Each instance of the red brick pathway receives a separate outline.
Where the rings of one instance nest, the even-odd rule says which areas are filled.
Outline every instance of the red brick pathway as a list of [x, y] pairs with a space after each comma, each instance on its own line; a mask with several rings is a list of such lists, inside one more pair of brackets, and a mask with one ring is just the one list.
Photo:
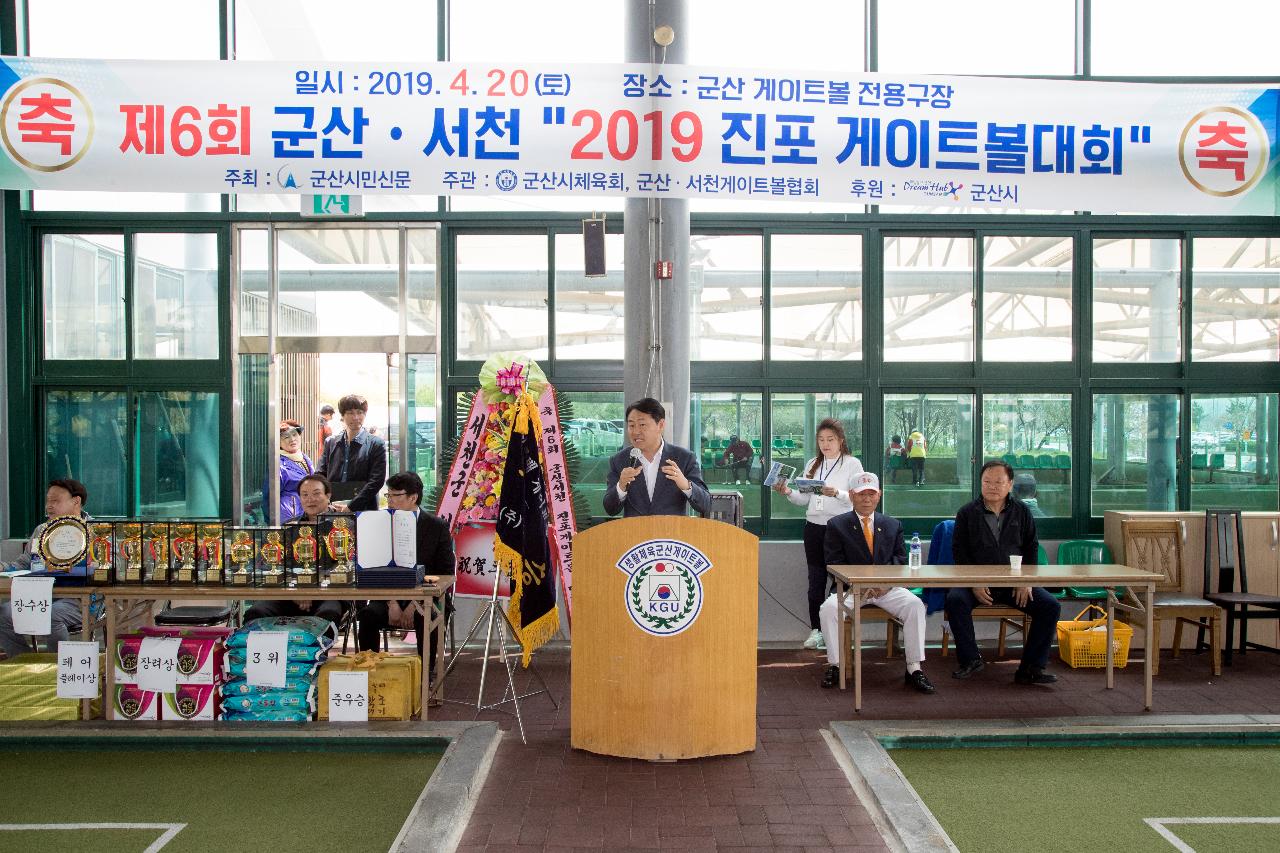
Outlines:
[[[813, 651], [763, 650], [759, 653], [758, 749], [745, 755], [662, 764], [598, 756], [569, 748], [569, 653], [564, 647], [539, 651], [537, 664], [561, 703], [558, 711], [541, 695], [523, 702], [528, 745], [521, 744], [511, 716], [487, 712], [480, 718], [497, 720], [507, 731], [458, 853], [542, 853], [588, 849], [615, 851], [688, 850], [781, 851], [785, 853], [847, 853], [887, 849], [834, 759], [820, 732], [830, 721], [854, 719], [851, 693], [819, 689], [822, 662]], [[886, 662], [873, 651], [864, 668], [864, 710], [857, 719], [953, 719], [1115, 715], [1150, 716], [1141, 711], [1141, 667], [1133, 664], [1117, 673], [1117, 690], [1105, 691], [1101, 670], [1073, 671], [1055, 663], [1060, 682], [1051, 688], [1013, 686], [1014, 661], [999, 662], [966, 683], [949, 678], [955, 657], [942, 661], [932, 649], [926, 667], [939, 692], [928, 697], [903, 689], [901, 660]], [[1155, 714], [1280, 713], [1280, 656], [1253, 651], [1217, 679], [1210, 677], [1206, 655], [1164, 660], [1155, 685]], [[469, 653], [450, 677], [449, 698], [474, 698], [479, 676], [479, 661]], [[475, 710], [451, 703], [433, 713], [433, 719], [470, 720]]]

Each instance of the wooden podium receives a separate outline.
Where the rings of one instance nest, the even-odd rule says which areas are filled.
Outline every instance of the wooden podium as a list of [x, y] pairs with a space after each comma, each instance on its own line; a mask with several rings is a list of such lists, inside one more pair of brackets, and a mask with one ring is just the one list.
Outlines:
[[611, 521], [577, 534], [573, 540], [574, 596], [572, 663], [571, 746], [606, 755], [658, 760], [741, 753], [755, 749], [758, 582], [758, 538], [732, 525], [686, 516], [652, 516]]

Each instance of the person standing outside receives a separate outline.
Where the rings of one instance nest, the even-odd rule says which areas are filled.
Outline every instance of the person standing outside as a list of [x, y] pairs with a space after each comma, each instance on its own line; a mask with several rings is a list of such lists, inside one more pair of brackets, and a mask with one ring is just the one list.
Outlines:
[[923, 486], [925, 481], [925, 462], [927, 455], [927, 443], [925, 437], [918, 428], [910, 433], [905, 447], [905, 451], [912, 473], [914, 486]]
[[[855, 477], [852, 487], [854, 511], [835, 516], [827, 523], [824, 544], [825, 558], [827, 565], [905, 565], [906, 554], [901, 521], [875, 511], [881, 496], [878, 479], [875, 473], [865, 472]], [[881, 608], [903, 624], [904, 655], [906, 662], [905, 685], [925, 694], [934, 694], [935, 688], [923, 671], [926, 609], [923, 601], [902, 586], [866, 590], [861, 601], [854, 601], [852, 593], [846, 595], [845, 608], [853, 608], [868, 603]], [[839, 644], [840, 640], [839, 607], [836, 594], [831, 594], [821, 606], [820, 615], [828, 660], [821, 687], [829, 689], [839, 684]]]
[[666, 443], [663, 438], [666, 411], [658, 400], [643, 397], [626, 408], [627, 435], [632, 443], [611, 457], [603, 503], [606, 514], [615, 515], [621, 511], [624, 517], [655, 515], [685, 515], [690, 506], [704, 516], [710, 511], [710, 495], [703, 480], [697, 457], [687, 449]]
[[750, 483], [749, 475], [754, 454], [754, 450], [748, 442], [739, 436], [734, 435], [724, 453], [722, 460], [724, 466], [730, 468], [735, 484], [741, 484], [744, 479]]
[[[1014, 477], [1013, 467], [1001, 460], [989, 460], [981, 469], [981, 495], [957, 511], [952, 544], [955, 565], [1008, 565], [1010, 556], [1021, 555], [1023, 565], [1036, 565], [1039, 559], [1039, 547], [1035, 521], [1028, 507], [1010, 494]], [[1021, 661], [1014, 677], [1016, 684], [1029, 685], [1051, 684], [1057, 677], [1044, 671], [1060, 614], [1060, 603], [1042, 587], [1021, 586], [991, 588], [983, 587], [950, 589], [946, 598], [946, 613], [955, 640], [959, 667], [953, 674], [954, 678], [965, 679], [985, 668], [975, 637], [972, 616], [974, 606], [998, 603], [1013, 606], [1030, 616], [1031, 624], [1025, 639]]]
[[318, 430], [317, 459], [323, 456], [324, 448], [326, 440], [333, 435], [333, 428], [330, 422], [334, 419], [335, 410], [333, 406], [327, 403], [320, 406], [318, 418]]
[[849, 450], [843, 425], [835, 418], [825, 418], [816, 429], [816, 442], [819, 452], [805, 467], [805, 479], [819, 479], [824, 483], [818, 493], [802, 493], [792, 488], [782, 479], [772, 488], [795, 505], [806, 507], [806, 520], [803, 537], [808, 575], [807, 595], [811, 633], [803, 644], [806, 649], [825, 649], [819, 613], [820, 606], [826, 597], [829, 583], [826, 567], [825, 549], [826, 525], [831, 518], [851, 511], [853, 507], [850, 495], [850, 489], [856, 477], [864, 472], [862, 464]]
[[338, 406], [344, 429], [327, 440], [316, 470], [335, 485], [344, 483], [353, 484], [343, 491], [355, 493], [346, 503], [346, 508], [353, 512], [378, 509], [378, 494], [386, 479], [387, 474], [385, 441], [363, 429], [363, 424], [368, 408], [367, 400], [360, 395], [350, 394], [340, 399]]

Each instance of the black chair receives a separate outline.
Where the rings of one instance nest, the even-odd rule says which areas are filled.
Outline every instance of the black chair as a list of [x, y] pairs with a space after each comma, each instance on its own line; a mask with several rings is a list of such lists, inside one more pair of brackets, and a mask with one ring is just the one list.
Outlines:
[[[1208, 509], [1205, 516], [1204, 598], [1222, 608], [1226, 614], [1223, 664], [1231, 665], [1234, 625], [1240, 620], [1239, 654], [1243, 655], [1248, 648], [1280, 653], [1278, 648], [1247, 641], [1248, 622], [1252, 619], [1280, 619], [1280, 596], [1249, 592], [1248, 587], [1241, 510]], [[1205, 627], [1200, 627], [1197, 639], [1197, 652], [1205, 647], [1204, 638]], [[1211, 570], [1212, 561], [1216, 555], [1216, 576]], [[1234, 583], [1238, 567], [1239, 591]], [[1249, 611], [1250, 606], [1263, 609]]]
[[239, 615], [239, 609], [233, 605], [197, 605], [173, 607], [166, 601], [164, 609], [155, 616], [154, 622], [157, 626], [180, 627], [204, 627], [222, 625], [235, 626]]

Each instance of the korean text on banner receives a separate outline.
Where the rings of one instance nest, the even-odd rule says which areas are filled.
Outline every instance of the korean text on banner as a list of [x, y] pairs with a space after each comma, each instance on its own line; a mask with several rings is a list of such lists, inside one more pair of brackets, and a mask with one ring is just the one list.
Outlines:
[[1274, 83], [1200, 84], [994, 78], [647, 64], [382, 63], [75, 60], [0, 56], [0, 188], [329, 195], [397, 194], [657, 197], [1165, 213], [1277, 215], [1277, 107], [1280, 91]]

